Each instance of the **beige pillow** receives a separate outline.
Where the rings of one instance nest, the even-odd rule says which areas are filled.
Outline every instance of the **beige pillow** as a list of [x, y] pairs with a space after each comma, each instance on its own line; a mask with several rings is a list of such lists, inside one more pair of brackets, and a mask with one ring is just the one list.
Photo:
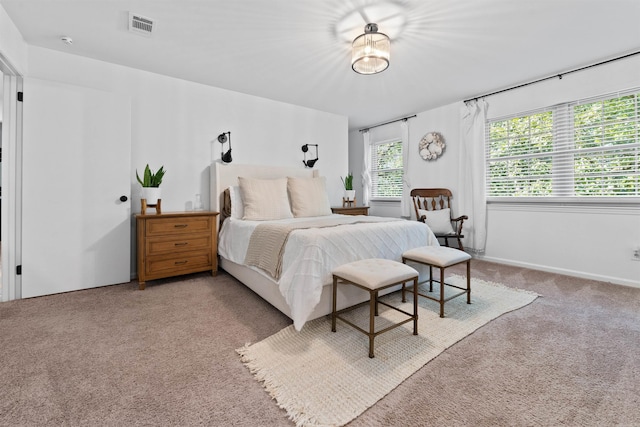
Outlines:
[[426, 223], [433, 232], [435, 234], [455, 234], [450, 219], [450, 211], [449, 207], [444, 209], [436, 210], [427, 210], [419, 209], [418, 212], [419, 217], [425, 214], [426, 218]]
[[225, 204], [224, 208], [227, 216], [232, 218], [241, 219], [244, 215], [244, 207], [242, 201], [242, 194], [240, 194], [240, 188], [236, 184], [231, 186], [224, 191], [229, 195], [225, 199]]
[[291, 205], [291, 209], [294, 217], [308, 217], [329, 215], [332, 213], [329, 200], [326, 189], [326, 181], [325, 177], [303, 178], [288, 177], [288, 188]]
[[287, 178], [275, 179], [257, 179], [238, 177], [239, 184], [243, 203], [244, 212], [243, 219], [248, 220], [274, 220], [279, 219], [292, 218], [287, 191]]

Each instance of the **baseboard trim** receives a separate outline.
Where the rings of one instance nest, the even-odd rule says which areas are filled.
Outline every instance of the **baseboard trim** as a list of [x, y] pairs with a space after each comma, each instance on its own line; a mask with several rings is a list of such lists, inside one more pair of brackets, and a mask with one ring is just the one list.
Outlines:
[[547, 266], [523, 262], [487, 256], [481, 255], [474, 255], [474, 258], [485, 261], [525, 268], [559, 274], [611, 283], [617, 285], [626, 286], [636, 288], [640, 288], [640, 283], [630, 280], [622, 278], [600, 275], [567, 269], [558, 268]]

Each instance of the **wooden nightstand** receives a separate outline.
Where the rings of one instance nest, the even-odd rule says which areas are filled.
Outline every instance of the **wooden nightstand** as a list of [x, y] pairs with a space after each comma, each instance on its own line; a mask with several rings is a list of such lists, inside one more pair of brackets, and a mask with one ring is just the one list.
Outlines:
[[369, 206], [361, 206], [357, 207], [331, 207], [332, 213], [348, 215], [368, 215]]
[[213, 275], [217, 274], [218, 263], [217, 258], [217, 228], [216, 224], [218, 212], [199, 211], [195, 212], [153, 213], [136, 215], [137, 237], [137, 261], [139, 289], [144, 290], [146, 281], [179, 275], [210, 270]]

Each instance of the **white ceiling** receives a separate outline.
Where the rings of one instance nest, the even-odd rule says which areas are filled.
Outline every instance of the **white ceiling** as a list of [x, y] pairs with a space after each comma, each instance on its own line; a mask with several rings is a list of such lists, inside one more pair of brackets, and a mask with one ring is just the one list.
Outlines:
[[[612, 58], [640, 50], [640, 0], [129, 0], [0, 0], [2, 5], [29, 44], [76, 54], [240, 92], [348, 116], [350, 129], [361, 128]], [[373, 22], [392, 39], [391, 66], [381, 74], [366, 76], [355, 74], [350, 67], [350, 42], [363, 31], [366, 22]], [[154, 35], [150, 38], [130, 33], [127, 27], [129, 11], [155, 19]], [[70, 36], [74, 43], [70, 47], [60, 40], [62, 36]]]

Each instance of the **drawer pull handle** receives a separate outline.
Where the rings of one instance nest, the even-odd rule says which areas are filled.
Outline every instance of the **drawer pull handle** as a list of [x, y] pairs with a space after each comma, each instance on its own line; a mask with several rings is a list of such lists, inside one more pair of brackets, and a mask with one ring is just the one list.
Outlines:
[[178, 246], [184, 246], [188, 245], [188, 242], [178, 242], [180, 243], [176, 243], [173, 245]]
[[175, 224], [174, 227], [177, 228], [185, 228], [189, 225], [185, 224]]
[[184, 260], [186, 261], [177, 261], [176, 260], [175, 265], [183, 265], [187, 263], [189, 261]]

